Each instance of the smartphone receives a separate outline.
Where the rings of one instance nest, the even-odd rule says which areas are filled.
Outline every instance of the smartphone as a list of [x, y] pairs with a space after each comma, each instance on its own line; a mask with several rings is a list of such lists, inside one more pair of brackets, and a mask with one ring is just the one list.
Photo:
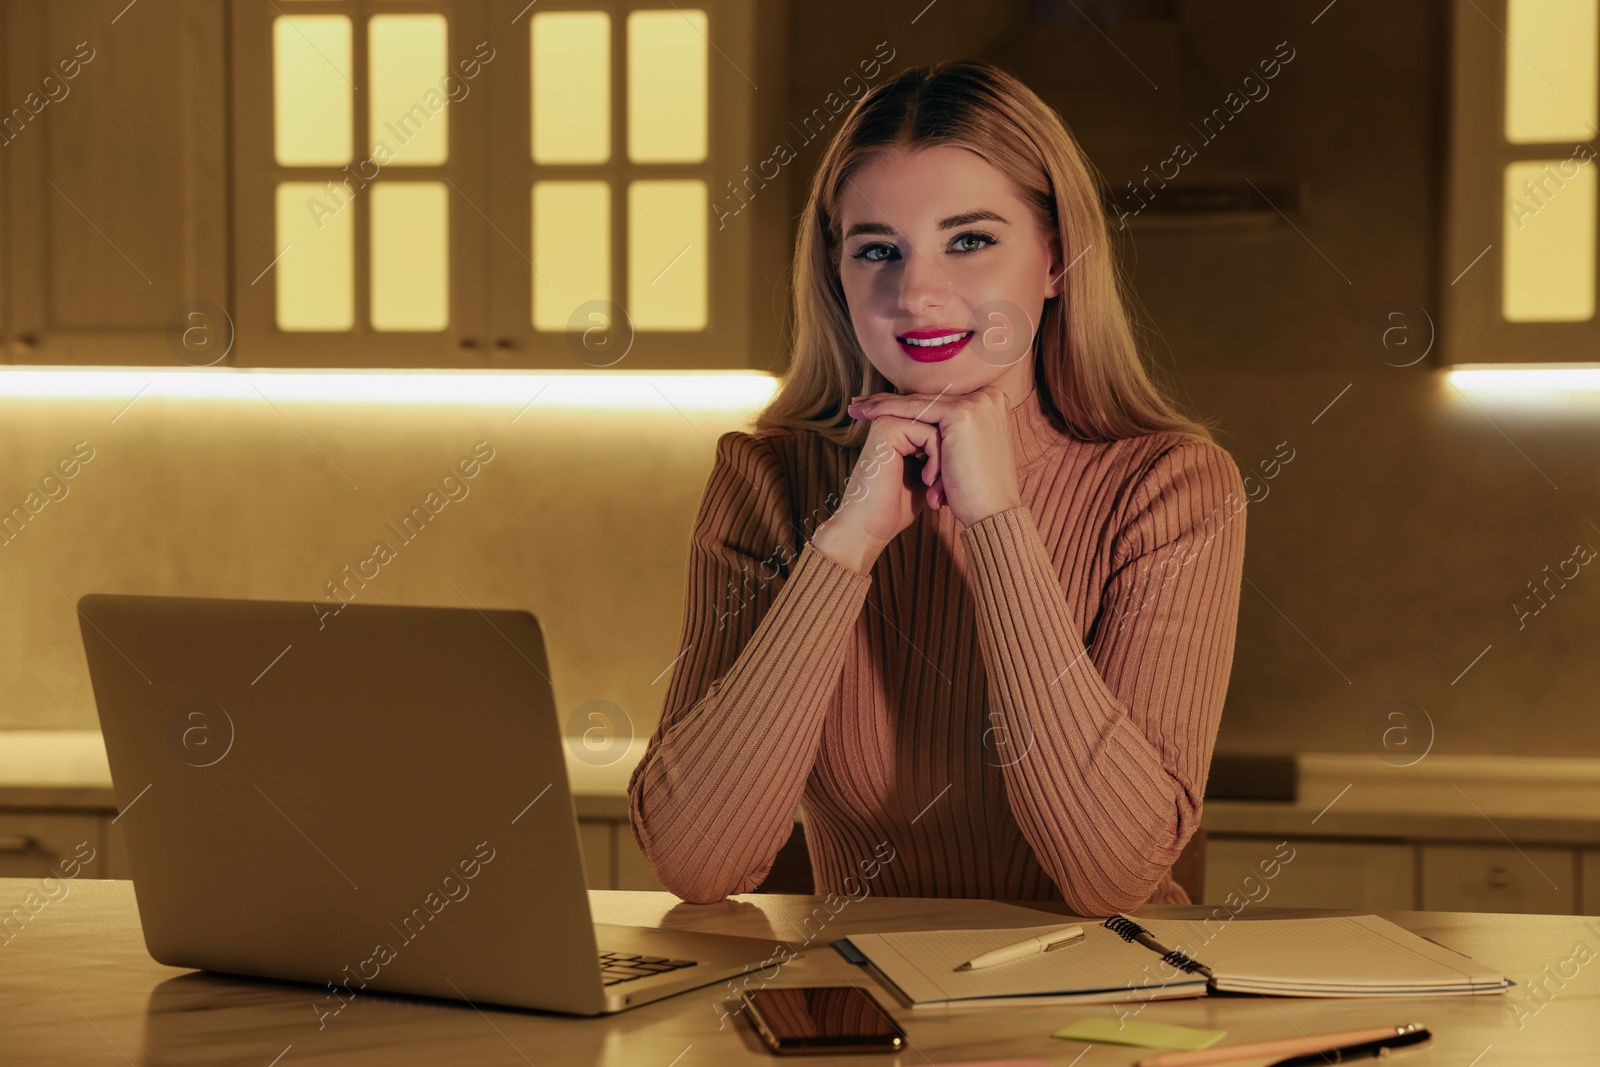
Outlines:
[[896, 1052], [905, 1048], [906, 1034], [870, 994], [855, 986], [745, 990], [740, 994], [754, 1027], [770, 1050], [777, 1054], [816, 1054], [877, 1051]]

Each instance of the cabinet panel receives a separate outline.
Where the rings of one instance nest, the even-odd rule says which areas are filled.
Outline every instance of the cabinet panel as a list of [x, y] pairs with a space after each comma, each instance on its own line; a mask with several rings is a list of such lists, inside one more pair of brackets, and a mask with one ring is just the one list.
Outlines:
[[[147, 0], [113, 21], [95, 4], [8, 4], [5, 9], [8, 102], [31, 98], [26, 124], [9, 135], [4, 163], [9, 181], [6, 208], [13, 263], [6, 297], [11, 303], [9, 360], [26, 363], [130, 363], [180, 365], [170, 337], [181, 337], [185, 305], [201, 299], [216, 308], [228, 303], [228, 255], [224, 15], [219, 5]], [[201, 323], [221, 335], [227, 326], [207, 313]]]
[[617, 889], [644, 891], [665, 891], [637, 844], [627, 821], [623, 820], [616, 824]]
[[[1230, 893], [1268, 906], [1378, 910], [1403, 910], [1415, 907], [1414, 854], [1412, 845], [1388, 842], [1355, 842], [1296, 839], [1281, 845], [1282, 839], [1221, 837], [1215, 834], [1208, 836], [1204, 904], [1223, 904]], [[1263, 862], [1267, 871], [1277, 871], [1271, 879], [1264, 876]]]
[[102, 830], [101, 840], [104, 851], [104, 866], [99, 877], [121, 879], [131, 879], [132, 875], [127, 852], [125, 836], [121, 827], [113, 821], [114, 815], [106, 815], [101, 818]]
[[[504, 221], [489, 204], [484, 176], [490, 149], [513, 152], [521, 139], [490, 127], [490, 76], [526, 36], [526, 21], [489, 24], [483, 0], [435, 0], [424, 7], [445, 17], [442, 52], [394, 83], [384, 74], [410, 65], [389, 63], [370, 48], [373, 18], [386, 14], [369, 4], [340, 6], [353, 11], [350, 83], [364, 87], [338, 139], [349, 153], [348, 162], [290, 163], [276, 153], [274, 26], [300, 8], [267, 0], [232, 0], [230, 62], [235, 315], [239, 339], [232, 363], [252, 367], [478, 368], [515, 366], [511, 351], [490, 346], [485, 330], [487, 242], [512, 239]], [[348, 326], [279, 315], [279, 289], [310, 261], [298, 257], [328, 255]], [[438, 272], [428, 287], [441, 300], [426, 324], [401, 326], [386, 294], [395, 275], [427, 264]], [[441, 225], [421, 227], [422, 216], [394, 208], [401, 189], [408, 196], [428, 196]], [[365, 89], [374, 74], [390, 88], [374, 96]], [[421, 309], [416, 301], [399, 300], [400, 318]], [[313, 278], [306, 290], [324, 290], [328, 282]]]
[[[1540, 212], [1554, 189], [1565, 188], [1592, 158], [1578, 154], [1578, 142], [1543, 146], [1533, 143], [1508, 143], [1501, 120], [1510, 78], [1524, 70], [1524, 48], [1517, 47], [1518, 63], [1504, 62], [1510, 40], [1490, 12], [1507, 10], [1503, 3], [1487, 9], [1474, 0], [1456, 0], [1451, 5], [1448, 75], [1449, 127], [1446, 137], [1442, 263], [1463, 264], [1482, 254], [1485, 261], [1471, 270], [1444, 271], [1439, 287], [1442, 316], [1437, 327], [1443, 365], [1479, 362], [1562, 362], [1591, 359], [1600, 338], [1600, 317], [1591, 315], [1576, 321], [1517, 321], [1507, 315], [1502, 295], [1507, 273], [1515, 269], [1506, 249], [1530, 218], [1502, 206], [1523, 194], [1505, 188], [1505, 164], [1518, 160], [1550, 161], [1528, 215]], [[1542, 14], [1556, 6], [1534, 4], [1526, 10]], [[1593, 229], [1592, 219], [1586, 226], [1565, 231], [1577, 236]], [[1554, 222], [1559, 216], [1544, 214], [1534, 224]], [[1564, 204], [1570, 208], [1579, 194], [1573, 189]], [[1586, 257], [1592, 269], [1593, 253], [1589, 243]], [[1586, 91], [1577, 89], [1573, 98], [1582, 99]]]
[[1429, 844], [1422, 846], [1422, 908], [1426, 910], [1563, 914], [1574, 914], [1578, 903], [1575, 850], [1558, 848], [1515, 848], [1510, 846]]
[[1580, 864], [1580, 879], [1581, 899], [1579, 913], [1586, 915], [1600, 915], [1600, 849], [1585, 849], [1581, 851]]
[[103, 878], [104, 861], [101, 855], [101, 831], [99, 818], [94, 814], [13, 812], [0, 812], [0, 877], [42, 878], [47, 877]]
[[[530, 92], [532, 55], [525, 41], [540, 9], [525, 14], [526, 0], [493, 0], [494, 27], [513, 25], [523, 39], [506, 38], [481, 80], [494, 103], [494, 144], [488, 154], [488, 200], [479, 202], [496, 231], [487, 243], [488, 313], [496, 354], [512, 360], [512, 366], [542, 368], [609, 367], [615, 359], [630, 369], [773, 370], [785, 351], [780, 311], [790, 297], [781, 280], [787, 274], [796, 227], [788, 212], [794, 138], [778, 95], [750, 91], [753, 83], [786, 79], [788, 0], [763, 0], [760, 4], [711, 0], [694, 6], [709, 13], [704, 37], [714, 51], [705, 73], [711, 105], [701, 134], [707, 147], [701, 160], [641, 160], [630, 153], [629, 132], [633, 125], [626, 79], [629, 33], [617, 17], [599, 46], [608, 49], [609, 99], [597, 98], [596, 107], [608, 107], [607, 128], [587, 127], [599, 146], [588, 140], [564, 159], [541, 148], [538, 161], [528, 149], [536, 102]], [[540, 255], [534, 191], [541, 182], [603, 182], [606, 192], [600, 215], [606, 221], [593, 229], [601, 286], [584, 285], [592, 295], [580, 304], [563, 298], [555, 311], [539, 310], [543, 323], [535, 329], [536, 293], [549, 294], [551, 280], [572, 282], [559, 273], [573, 262], [576, 246], [559, 243], [554, 263]], [[710, 199], [700, 238], [633, 262], [633, 183], [650, 181], [701, 181]], [[641, 290], [669, 285], [692, 263], [676, 259], [685, 252], [704, 257], [708, 298], [704, 328], [654, 327], [635, 318], [630, 286]], [[582, 323], [581, 333], [548, 329], [547, 313], [557, 321]]]
[[612, 837], [614, 824], [607, 820], [578, 820], [580, 844], [584, 859], [588, 889], [616, 889], [614, 882]]

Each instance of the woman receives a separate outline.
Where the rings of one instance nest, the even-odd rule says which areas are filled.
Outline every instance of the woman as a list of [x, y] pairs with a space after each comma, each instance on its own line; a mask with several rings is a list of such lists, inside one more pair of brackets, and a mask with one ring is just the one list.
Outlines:
[[724, 433], [693, 531], [682, 642], [659, 725], [630, 781], [630, 823], [661, 884], [688, 902], [712, 902], [759, 886], [802, 809], [817, 893], [1064, 900], [1077, 915], [1102, 916], [1148, 903], [1189, 903], [1169, 870], [1200, 822], [1204, 788], [1231, 667], [1244, 551], [1243, 485], [1236, 465], [1203, 426], [1177, 414], [1142, 369], [1121, 297], [1104, 216], [1086, 162], [1058, 116], [1015, 78], [986, 63], [951, 61], [905, 71], [858, 101], [821, 161], [800, 226], [795, 263], [795, 344], [789, 372], [752, 433]]

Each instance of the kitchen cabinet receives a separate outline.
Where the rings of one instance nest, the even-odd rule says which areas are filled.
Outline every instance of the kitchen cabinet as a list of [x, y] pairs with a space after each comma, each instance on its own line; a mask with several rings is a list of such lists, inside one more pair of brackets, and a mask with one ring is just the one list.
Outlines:
[[127, 879], [132, 878], [124, 834], [119, 824], [112, 821], [114, 816], [109, 813], [102, 818], [102, 840], [104, 844], [105, 865], [100, 876], [107, 878]]
[[762, 158], [790, 139], [785, 112], [787, 0], [756, 5], [720, 0], [654, 10], [572, 2], [551, 13], [520, 0], [422, 0], [397, 7], [342, 0], [287, 6], [267, 0], [143, 0], [109, 19], [98, 4], [5, 4], [3, 18], [7, 102], [19, 103], [1, 134], [0, 226], [10, 237], [0, 256], [0, 320], [6, 361], [25, 364], [169, 366], [691, 370], [769, 370], [782, 345], [783, 281], [794, 236], [788, 195], [793, 167]]
[[607, 820], [580, 819], [578, 824], [580, 844], [585, 866], [587, 885], [591, 888], [618, 888], [615, 884], [613, 830], [613, 825]]
[[1600, 915], [1600, 849], [1583, 849], [1580, 855], [1580, 884], [1581, 898], [1579, 913], [1586, 915]]
[[[1267, 906], [1355, 909], [1370, 911], [1406, 909], [1600, 915], [1600, 848], [1513, 847], [1504, 845], [1258, 836], [1211, 832], [1207, 841], [1205, 904], [1222, 904], [1229, 899]], [[60, 869], [84, 842], [95, 852], [77, 877], [131, 878], [121, 829], [106, 810], [50, 811], [0, 810], [0, 876], [41, 878]], [[589, 887], [596, 889], [659, 890], [663, 888], [640, 851], [624, 814], [610, 813], [579, 817], [579, 835]], [[1264, 878], [1262, 863], [1279, 860], [1275, 876]], [[1292, 848], [1292, 859], [1280, 861]]]
[[[1560, 5], [1520, 5], [1514, 18], [1506, 0], [1451, 0], [1449, 6], [1448, 127], [1441, 139], [1445, 153], [1440, 219], [1442, 240], [1438, 317], [1390, 317], [1396, 340], [1413, 330], [1431, 345], [1436, 330], [1441, 363], [1586, 363], [1600, 347], [1600, 317], [1595, 314], [1597, 256], [1593, 230], [1595, 161], [1600, 155], [1600, 134], [1589, 115], [1596, 96], [1595, 66], [1575, 66], [1561, 93], [1555, 93], [1556, 79], [1544, 77], [1549, 61], [1530, 61], [1531, 40], [1584, 39], [1583, 30], [1567, 30]], [[1531, 79], [1520, 90], [1513, 87], [1524, 77]]]
[[1484, 845], [1424, 844], [1420, 847], [1421, 891], [1420, 907], [1424, 910], [1572, 914], [1578, 910], [1577, 854], [1573, 849]]
[[[1415, 907], [1414, 846], [1397, 842], [1345, 842], [1309, 838], [1227, 837], [1208, 832], [1204, 904], [1224, 904], [1232, 893], [1235, 899], [1271, 907], [1358, 908], [1363, 910], [1408, 909]], [[1276, 874], [1268, 878], [1264, 872], [1276, 869]]]
[[[1273, 838], [1211, 832], [1207, 842], [1206, 903], [1221, 903], [1229, 892], [1263, 898], [1258, 902], [1277, 906], [1557, 914], [1600, 914], [1600, 849], [1508, 844], [1383, 840], [1326, 840], [1313, 837]], [[1274, 880], [1262, 880], [1256, 865], [1273, 855], [1274, 843], [1286, 840], [1296, 850]], [[1266, 890], [1243, 880], [1253, 873]]]
[[180, 309], [193, 300], [219, 307], [228, 303], [229, 247], [225, 16], [222, 4], [143, 0], [113, 19], [102, 4], [4, 4], [6, 108], [11, 108], [2, 133], [0, 223], [9, 240], [0, 263], [6, 361], [11, 363], [181, 365], [170, 340], [193, 326], [224, 328], [224, 323], [187, 320]]
[[108, 821], [88, 812], [49, 812], [18, 810], [0, 810], [0, 877], [51, 878], [93, 878], [108, 877], [103, 841], [103, 824]]
[[579, 819], [590, 889], [644, 890], [659, 891], [664, 888], [657, 879], [634, 839], [628, 822], [623, 818]]
[[616, 839], [617, 873], [616, 889], [661, 891], [665, 888], [656, 877], [633, 837], [631, 829], [626, 821], [615, 824]]
[[[1463, 801], [1450, 811], [1451, 790], [1429, 798], [1424, 777], [1413, 767], [1404, 779], [1410, 797], [1365, 781], [1359, 791], [1343, 787], [1359, 766], [1339, 764], [1317, 778], [1306, 771], [1334, 760], [1333, 756], [1303, 757], [1300, 776], [1304, 802], [1208, 799], [1201, 822], [1208, 835], [1204, 903], [1275, 907], [1318, 907], [1364, 911], [1423, 909], [1600, 915], [1600, 819], [1594, 816], [1600, 762], [1476, 757], [1471, 768], [1437, 756], [1436, 778], [1472, 781], [1477, 804], [1492, 804], [1492, 821]], [[13, 732], [0, 745], [0, 874], [43, 877], [86, 842], [96, 850], [78, 877], [131, 877], [121, 826], [115, 823], [110, 775], [99, 730]], [[599, 767], [571, 757], [568, 772], [588, 884], [595, 889], [657, 890], [662, 888], [635, 843], [628, 822], [627, 783], [643, 746], [630, 759]]]

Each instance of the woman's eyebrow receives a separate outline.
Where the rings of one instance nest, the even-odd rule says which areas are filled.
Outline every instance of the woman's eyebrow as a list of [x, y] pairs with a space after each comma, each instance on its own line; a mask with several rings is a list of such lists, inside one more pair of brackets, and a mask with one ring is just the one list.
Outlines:
[[[938, 229], [945, 230], [981, 221], [993, 221], [1008, 225], [1008, 220], [994, 212], [986, 210], [975, 210], [948, 217], [939, 223]], [[845, 239], [864, 234], [894, 236], [896, 232], [893, 227], [881, 222], [864, 222], [853, 225], [845, 235]]]

